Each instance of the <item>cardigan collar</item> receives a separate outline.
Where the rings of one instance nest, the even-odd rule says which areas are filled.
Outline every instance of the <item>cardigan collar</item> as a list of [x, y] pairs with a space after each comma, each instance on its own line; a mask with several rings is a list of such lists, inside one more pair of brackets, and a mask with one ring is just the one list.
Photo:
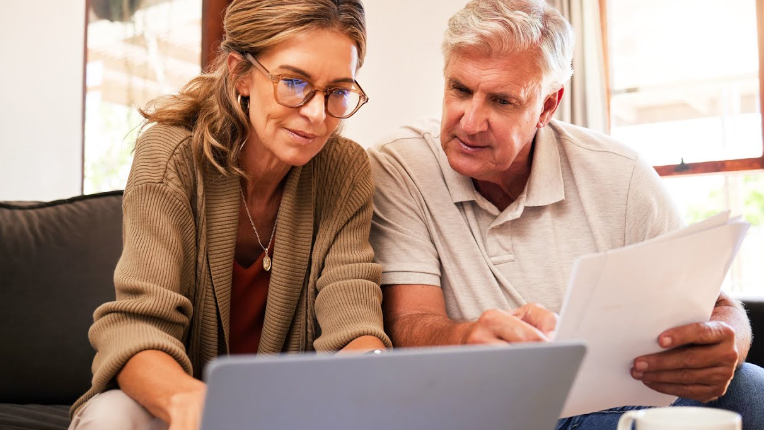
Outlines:
[[[263, 329], [259, 349], [262, 353], [280, 353], [293, 319], [309, 262], [313, 234], [314, 192], [312, 161], [305, 166], [292, 168], [288, 174], [279, 210], [279, 223], [275, 234], [274, 255]], [[227, 350], [229, 344], [232, 271], [234, 256], [240, 204], [240, 180], [235, 176], [205, 178], [208, 250], [207, 256], [214, 292], [221, 321]]]

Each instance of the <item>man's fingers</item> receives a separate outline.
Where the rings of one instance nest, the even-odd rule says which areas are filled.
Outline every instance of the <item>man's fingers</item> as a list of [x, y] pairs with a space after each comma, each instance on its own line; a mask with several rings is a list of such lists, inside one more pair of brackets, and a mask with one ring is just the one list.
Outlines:
[[671, 349], [657, 353], [639, 357], [634, 360], [633, 370], [639, 373], [654, 371], [689, 369], [700, 369], [714, 367], [724, 367], [734, 370], [738, 359], [738, 353], [736, 345], [734, 332], [730, 326], [722, 322], [712, 321], [714, 322], [696, 323], [670, 329], [659, 335], [659, 342], [662, 347]]
[[477, 338], [471, 339], [475, 341], [470, 343], [476, 344], [485, 345], [505, 345], [509, 344], [509, 342], [499, 339], [493, 336], [486, 336], [484, 337], [479, 339]]
[[646, 382], [688, 385], [707, 385], [711, 386], [720, 385], [726, 385], [734, 374], [734, 370], [727, 367], [710, 367], [712, 368], [694, 369], [683, 369], [648, 372], [642, 373], [632, 369], [631, 375], [636, 379]]
[[497, 332], [497, 333], [500, 338], [509, 342], [529, 342], [546, 341], [548, 340], [544, 334], [536, 328], [518, 318], [512, 317], [514, 320], [507, 324], [501, 326]]
[[720, 343], [722, 344], [686, 346], [654, 354], [637, 358], [631, 371], [631, 376], [635, 379], [642, 381], [645, 385], [657, 391], [703, 402], [712, 400], [724, 394], [734, 374], [737, 361], [737, 351], [734, 344]]
[[730, 345], [721, 345], [701, 346], [683, 347], [640, 357], [634, 360], [634, 369], [640, 372], [682, 369], [699, 369], [720, 366], [729, 366], [734, 367], [737, 362], [738, 356], [737, 350], [734, 344]]
[[494, 309], [484, 312], [474, 324], [466, 339], [466, 343], [475, 344], [496, 343], [544, 341], [548, 340], [544, 334], [536, 328], [507, 312]]
[[666, 348], [672, 348], [684, 345], [696, 344], [697, 345], [704, 345], [726, 342], [734, 342], [735, 336], [734, 331], [730, 326], [723, 322], [719, 321], [708, 321], [710, 322], [694, 323], [673, 328], [665, 331], [659, 336], [658, 341], [661, 347]]
[[541, 331], [542, 333], [547, 334], [555, 330], [559, 318], [557, 314], [547, 309], [542, 305], [538, 303], [530, 303], [512, 311], [511, 314]]

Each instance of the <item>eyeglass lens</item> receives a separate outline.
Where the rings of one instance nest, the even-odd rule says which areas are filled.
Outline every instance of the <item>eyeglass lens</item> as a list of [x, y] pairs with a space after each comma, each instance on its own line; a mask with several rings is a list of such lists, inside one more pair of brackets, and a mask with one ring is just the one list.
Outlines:
[[[277, 84], [277, 97], [281, 103], [292, 107], [296, 107], [302, 104], [313, 92], [313, 87], [308, 81], [297, 78], [286, 77], [282, 77]], [[329, 92], [326, 107], [328, 113], [337, 117], [342, 117], [346, 116], [355, 110], [358, 106], [361, 100], [361, 96], [357, 93], [349, 89], [337, 88], [334, 88], [325, 90]]]

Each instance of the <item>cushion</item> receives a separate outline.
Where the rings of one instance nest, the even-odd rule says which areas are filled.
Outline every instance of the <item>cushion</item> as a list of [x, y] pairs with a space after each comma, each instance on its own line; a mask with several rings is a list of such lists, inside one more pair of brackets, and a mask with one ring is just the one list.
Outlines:
[[68, 414], [69, 406], [63, 405], [28, 405], [0, 404], [0, 428], [4, 430], [65, 430], [69, 428], [70, 420]]
[[90, 367], [94, 354], [87, 337], [94, 309], [106, 301], [114, 300], [113, 273], [121, 251], [121, 211], [122, 191], [83, 196], [44, 203], [22, 202], [0, 202], [0, 335], [3, 345], [0, 363], [0, 403], [70, 404], [89, 388], [91, 377]]

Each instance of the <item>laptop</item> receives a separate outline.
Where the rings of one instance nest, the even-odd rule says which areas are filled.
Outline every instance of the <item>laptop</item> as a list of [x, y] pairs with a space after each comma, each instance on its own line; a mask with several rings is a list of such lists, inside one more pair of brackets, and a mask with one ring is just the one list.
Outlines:
[[400, 349], [377, 355], [333, 355], [327, 354], [223, 357], [213, 360], [204, 372], [208, 385], [202, 424], [202, 430], [295, 430], [322, 429], [407, 430], [411, 429], [458, 430], [472, 429], [491, 430], [553, 430], [585, 352], [585, 346], [579, 342], [506, 346], [476, 346]]

